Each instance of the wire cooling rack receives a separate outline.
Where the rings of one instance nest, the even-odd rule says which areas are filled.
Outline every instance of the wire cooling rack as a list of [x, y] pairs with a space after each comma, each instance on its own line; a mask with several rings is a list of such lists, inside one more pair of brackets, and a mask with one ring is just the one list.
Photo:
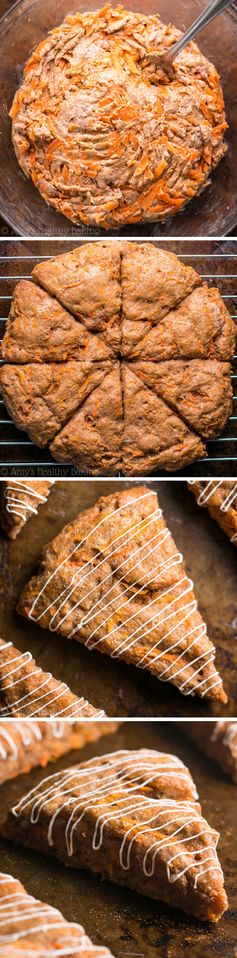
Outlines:
[[[163, 241], [156, 244], [177, 253], [186, 264], [192, 265], [210, 286], [218, 286], [221, 295], [233, 319], [237, 323], [237, 240], [217, 242]], [[69, 464], [56, 464], [48, 449], [40, 449], [30, 441], [29, 437], [15, 427], [6, 410], [4, 402], [0, 399], [0, 475], [25, 475], [62, 477], [84, 476], [89, 474], [75, 469]], [[75, 247], [75, 241], [59, 240], [49, 241], [5, 241], [0, 244], [0, 340], [2, 341], [14, 287], [21, 278], [30, 279], [32, 270], [36, 263], [69, 250]], [[197, 460], [193, 465], [168, 477], [177, 478], [183, 476], [201, 476], [206, 477], [219, 475], [228, 477], [236, 476], [237, 470], [237, 350], [233, 360], [232, 376], [233, 392], [233, 412], [227, 424], [225, 431], [218, 439], [210, 440], [207, 444], [208, 457], [203, 460]], [[159, 475], [167, 476], [168, 474], [159, 472]]]

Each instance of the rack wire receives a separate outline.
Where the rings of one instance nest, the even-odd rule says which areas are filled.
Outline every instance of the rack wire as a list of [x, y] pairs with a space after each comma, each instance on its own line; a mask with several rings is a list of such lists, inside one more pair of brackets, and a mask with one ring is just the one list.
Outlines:
[[[90, 475], [89, 473], [81, 472], [69, 464], [56, 464], [48, 449], [40, 449], [29, 439], [28, 435], [17, 429], [8, 414], [3, 401], [0, 398], [0, 475], [41, 475], [47, 475], [57, 477]], [[228, 308], [233, 319], [237, 323], [237, 241], [227, 242], [226, 247], [228, 251], [224, 253], [222, 244], [221, 251], [205, 252], [205, 241], [195, 245], [197, 252], [193, 252], [194, 243], [190, 246], [189, 241], [169, 241], [166, 247], [179, 254], [181, 259], [193, 266], [198, 271], [201, 278], [207, 282], [209, 286], [218, 286], [221, 295]], [[8, 241], [0, 244], [0, 343], [3, 339], [6, 321], [9, 311], [12, 294], [16, 283], [21, 279], [31, 279], [31, 271], [36, 263], [47, 259], [73, 247], [76, 243], [54, 242], [47, 241], [43, 243], [31, 242], [31, 252], [28, 252], [29, 243]], [[233, 360], [232, 378], [233, 388], [233, 412], [229, 419], [224, 432], [219, 438], [207, 441], [207, 458], [199, 460], [189, 467], [176, 473], [171, 478], [196, 475], [205, 477], [219, 475], [226, 477], [236, 475], [237, 463], [237, 350]], [[43, 245], [45, 252], [39, 252]]]

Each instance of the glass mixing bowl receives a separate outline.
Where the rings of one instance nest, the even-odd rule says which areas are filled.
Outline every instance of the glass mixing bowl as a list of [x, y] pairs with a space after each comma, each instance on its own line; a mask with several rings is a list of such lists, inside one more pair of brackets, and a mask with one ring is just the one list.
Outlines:
[[[104, 236], [106, 231], [76, 226], [45, 203], [36, 189], [24, 175], [17, 162], [11, 141], [11, 122], [8, 115], [15, 91], [20, 82], [24, 65], [33, 49], [53, 27], [59, 25], [67, 14], [103, 6], [96, 0], [27, 0], [19, 0], [2, 19], [0, 25], [0, 85], [2, 105], [0, 127], [0, 213], [12, 229], [18, 234], [28, 236]], [[145, 225], [128, 227], [119, 231], [116, 235], [126, 235], [168, 237], [223, 236], [234, 227], [237, 221], [237, 111], [236, 104], [237, 70], [236, 52], [237, 44], [237, 14], [234, 8], [220, 16], [200, 35], [200, 46], [204, 54], [214, 62], [220, 74], [224, 92], [229, 128], [227, 137], [229, 146], [228, 153], [214, 173], [211, 185], [182, 212], [163, 224], [159, 222]], [[166, 0], [124, 0], [124, 6], [140, 12], [156, 13], [158, 8], [161, 17], [167, 22], [172, 21], [183, 31], [194, 20], [207, 1], [204, 0]]]

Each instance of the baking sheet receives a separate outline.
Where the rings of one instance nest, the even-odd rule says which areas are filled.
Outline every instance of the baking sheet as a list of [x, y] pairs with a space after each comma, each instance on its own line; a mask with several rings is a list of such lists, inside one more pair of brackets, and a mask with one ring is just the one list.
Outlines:
[[[11, 122], [8, 115], [15, 91], [20, 83], [24, 65], [32, 50], [46, 35], [51, 28], [60, 24], [68, 13], [96, 9], [104, 4], [95, 0], [58, 0], [57, 5], [54, 0], [19, 0], [3, 19], [0, 28], [0, 84], [2, 100], [1, 123], [0, 198], [0, 212], [14, 230], [21, 235], [43, 236], [104, 235], [105, 231], [74, 225], [47, 205], [33, 186], [26, 178], [18, 165], [11, 142]], [[221, 15], [201, 33], [198, 42], [203, 53], [214, 62], [220, 74], [226, 106], [229, 129], [227, 134], [228, 152], [213, 174], [211, 185], [181, 213], [164, 224], [158, 223], [130, 226], [120, 231], [120, 235], [183, 236], [223, 236], [235, 226], [237, 217], [237, 168], [236, 159], [237, 137], [236, 75], [237, 14], [234, 7]], [[205, 0], [158, 0], [124, 0], [124, 7], [136, 11], [154, 14], [158, 12], [165, 22], [171, 21], [183, 31], [194, 21], [206, 4]]]
[[38, 516], [31, 519], [14, 542], [8, 542], [2, 534], [0, 541], [0, 635], [22, 651], [30, 650], [40, 666], [46, 671], [51, 671], [58, 679], [66, 681], [73, 692], [82, 695], [98, 708], [103, 708], [109, 716], [175, 716], [188, 716], [237, 715], [237, 572], [236, 549], [205, 510], [198, 507], [192, 493], [188, 491], [185, 482], [152, 482], [148, 485], [157, 491], [167, 524], [173, 534], [178, 548], [185, 556], [187, 574], [193, 579], [199, 607], [217, 651], [217, 663], [229, 700], [227, 706], [210, 704], [204, 699], [185, 697], [172, 684], [160, 682], [145, 672], [95, 651], [91, 652], [74, 640], [69, 641], [17, 615], [15, 607], [22, 588], [36, 570], [43, 545], [49, 541], [80, 511], [91, 506], [102, 495], [108, 495], [116, 490], [129, 487], [129, 481], [63, 480], [54, 485], [46, 504], [40, 508]]
[[[236, 324], [237, 322], [237, 240], [232, 240], [220, 244], [211, 242], [167, 241], [163, 244], [157, 240], [158, 248], [164, 245], [166, 249], [179, 255], [187, 265], [191, 265], [208, 283], [210, 287], [218, 287], [225, 303]], [[58, 477], [82, 475], [76, 468], [68, 464], [56, 464], [47, 448], [40, 449], [30, 441], [29, 436], [14, 426], [0, 397], [0, 475], [30, 475], [41, 476], [45, 475]], [[0, 339], [3, 339], [6, 319], [10, 308], [11, 298], [17, 280], [21, 277], [30, 278], [31, 271], [37, 262], [63, 253], [75, 248], [75, 239], [68, 241], [9, 241], [0, 243]], [[233, 412], [221, 436], [216, 440], [210, 440], [207, 444], [208, 455], [206, 459], [201, 459], [174, 474], [178, 476], [236, 476], [237, 468], [237, 343], [236, 355], [233, 361]], [[167, 472], [156, 470], [156, 475], [168, 476]]]
[[[0, 869], [11, 873], [25, 884], [28, 892], [60, 909], [68, 920], [82, 923], [95, 944], [108, 946], [116, 958], [204, 958], [234, 958], [234, 952], [237, 945], [237, 898], [236, 875], [237, 846], [236, 827], [236, 788], [209, 759], [205, 758], [183, 735], [176, 723], [131, 723], [127, 722], [114, 734], [86, 747], [78, 753], [74, 752], [47, 768], [48, 774], [62, 768], [118, 748], [137, 748], [144, 747], [173, 752], [187, 764], [196, 783], [204, 815], [211, 826], [221, 833], [218, 851], [225, 878], [229, 909], [218, 923], [201, 923], [183, 914], [179, 911], [117, 886], [99, 880], [86, 872], [66, 868], [60, 863], [38, 853], [14, 846], [0, 838]], [[45, 776], [45, 770], [35, 770], [30, 773], [1, 786], [1, 800], [0, 821], [4, 819], [8, 809], [29, 789]]]

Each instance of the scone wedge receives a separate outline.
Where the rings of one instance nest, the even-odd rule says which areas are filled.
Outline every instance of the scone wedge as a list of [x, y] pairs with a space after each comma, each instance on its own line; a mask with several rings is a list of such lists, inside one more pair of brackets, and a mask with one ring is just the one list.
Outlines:
[[75, 958], [80, 955], [80, 958], [112, 958], [111, 952], [105, 947], [96, 947], [87, 936], [82, 926], [74, 922], [68, 922], [57, 909], [36, 899], [27, 892], [21, 882], [10, 875], [0, 872], [0, 907], [2, 920], [0, 926], [0, 945], [2, 958], [22, 958], [27, 955], [31, 958], [46, 958], [54, 955]]
[[213, 440], [225, 427], [234, 405], [230, 363], [235, 353], [236, 327], [217, 288], [209, 288], [195, 269], [155, 242], [102, 241], [82, 243], [74, 249], [36, 265], [30, 280], [21, 279], [14, 289], [7, 325], [0, 352], [3, 363], [0, 373], [0, 392], [11, 420], [41, 448], [48, 446], [55, 461], [74, 465], [82, 474], [144, 476], [162, 469], [171, 472], [187, 467], [193, 462], [207, 456], [207, 439]]
[[44, 718], [50, 716], [67, 718], [78, 717], [93, 717], [97, 719], [105, 716], [104, 711], [95, 709], [87, 700], [72, 693], [66, 683], [58, 680], [50, 673], [46, 673], [37, 665], [30, 651], [21, 652], [13, 646], [12, 642], [5, 642], [0, 639], [0, 717], [24, 717], [28, 716]]
[[237, 721], [232, 720], [220, 720], [216, 722], [186, 722], [182, 724], [182, 727], [188, 737], [197, 744], [200, 749], [210, 758], [216, 762], [224, 773], [228, 775], [237, 786]]
[[48, 480], [32, 480], [24, 481], [15, 478], [6, 480], [1, 483], [1, 493], [0, 516], [1, 524], [9, 539], [15, 539], [26, 523], [32, 516], [38, 514], [39, 506], [47, 501], [48, 496], [55, 481], [54, 479]]
[[227, 907], [223, 875], [216, 851], [218, 835], [202, 817], [195, 787], [189, 772], [178, 758], [172, 755], [145, 749], [136, 751], [119, 751], [95, 758], [85, 763], [69, 768], [45, 779], [30, 792], [24, 796], [10, 812], [3, 828], [3, 835], [18, 844], [39, 850], [57, 858], [73, 868], [85, 868], [97, 875], [179, 908], [203, 921], [217, 921]]
[[42, 721], [20, 720], [0, 721], [0, 784], [21, 774], [29, 772], [33, 768], [39, 766], [45, 767], [48, 762], [55, 761], [72, 750], [82, 748], [87, 744], [115, 731], [118, 724], [109, 721], [97, 722], [90, 721], [84, 722], [68, 720], [67, 721], [51, 719]]
[[136, 486], [100, 499], [92, 508], [81, 513], [44, 549], [39, 573], [27, 585], [18, 603], [18, 611], [31, 620], [67, 638], [73, 638], [85, 645], [89, 650], [97, 650], [146, 670], [164, 682], [169, 681], [185, 695], [195, 695], [223, 703], [227, 701], [222, 682], [214, 665], [215, 649], [207, 634], [206, 626], [198, 611], [192, 581], [187, 576], [181, 555], [165, 523], [155, 492], [144, 486]]
[[194, 494], [197, 502], [200, 507], [207, 508], [211, 516], [219, 525], [233, 543], [237, 546], [237, 482], [230, 480], [190, 480], [188, 484], [190, 489]]

